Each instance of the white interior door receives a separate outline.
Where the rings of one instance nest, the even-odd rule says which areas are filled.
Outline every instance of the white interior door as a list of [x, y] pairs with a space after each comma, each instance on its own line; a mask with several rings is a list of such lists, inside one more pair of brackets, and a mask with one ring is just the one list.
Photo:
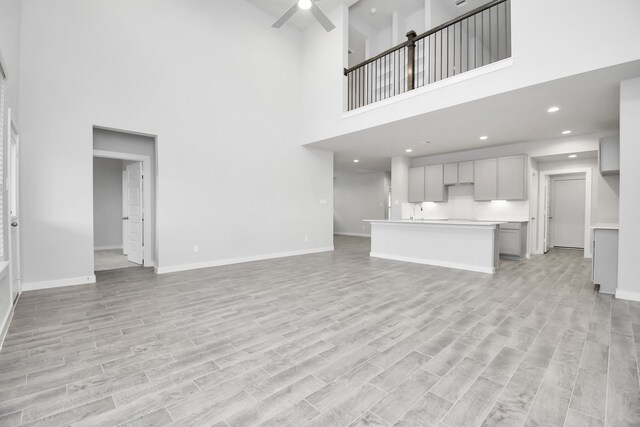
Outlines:
[[122, 207], [122, 231], [123, 253], [124, 255], [128, 255], [128, 197], [127, 199], [128, 191], [128, 174], [127, 170], [122, 170], [122, 200], [123, 198]]
[[550, 178], [547, 176], [545, 179], [544, 190], [545, 194], [544, 217], [544, 230], [543, 249], [544, 253], [547, 253], [551, 246], [550, 238], [551, 228], [551, 197]]
[[9, 158], [8, 161], [7, 186], [7, 200], [9, 205], [10, 229], [8, 240], [10, 259], [10, 271], [12, 300], [15, 300], [21, 291], [20, 233], [19, 198], [19, 136], [15, 127], [10, 118], [9, 122], [10, 140], [8, 151]]
[[142, 162], [136, 162], [127, 166], [127, 189], [126, 194], [127, 218], [127, 233], [126, 243], [128, 260], [134, 263], [143, 264], [143, 222], [144, 218], [142, 190]]
[[539, 186], [538, 171], [533, 171], [531, 175], [531, 184], [529, 201], [530, 199], [530, 220], [528, 232], [529, 236], [529, 247], [528, 249], [529, 253], [535, 253], [538, 247], [538, 222], [537, 218], [538, 214]]
[[580, 248], [584, 248], [585, 218], [585, 178], [559, 178], [553, 180], [552, 187], [552, 208], [553, 218], [551, 222], [552, 228], [552, 242], [553, 246]]

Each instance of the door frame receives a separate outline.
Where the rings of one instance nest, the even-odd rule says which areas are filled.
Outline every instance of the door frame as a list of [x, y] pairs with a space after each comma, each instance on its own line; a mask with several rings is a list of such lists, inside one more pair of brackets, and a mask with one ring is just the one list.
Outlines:
[[579, 167], [575, 168], [550, 170], [539, 172], [539, 185], [540, 193], [538, 218], [545, 218], [544, 226], [539, 228], [538, 243], [537, 253], [544, 254], [544, 240], [547, 235], [548, 226], [546, 206], [547, 193], [551, 191], [550, 186], [545, 185], [548, 178], [550, 182], [551, 176], [559, 175], [576, 174], [585, 173], [585, 213], [584, 236], [584, 258], [592, 258], [591, 232], [592, 202], [592, 168], [588, 167]]
[[[143, 229], [143, 239], [146, 243], [154, 231], [151, 226], [152, 221], [148, 220], [154, 215], [154, 207], [151, 202], [151, 178], [148, 174], [151, 169], [151, 158], [150, 156], [103, 150], [99, 150], [93, 149], [93, 157], [105, 158], [131, 161], [142, 162], [144, 180], [143, 178], [143, 214], [145, 219]], [[145, 244], [143, 250], [144, 255], [143, 264], [144, 267], [156, 267], [156, 261], [154, 257], [155, 249], [149, 245]], [[154, 241], [157, 246], [157, 235]], [[95, 270], [95, 262], [93, 267]]]
[[[13, 232], [11, 210], [11, 206], [13, 182], [12, 178], [13, 172], [11, 165], [11, 155], [12, 135], [15, 134], [16, 146], [16, 159], [17, 179], [19, 183], [19, 164], [20, 134], [19, 129], [13, 117], [12, 108], [8, 108], [7, 111], [7, 144], [6, 148], [7, 157], [6, 162], [7, 166], [5, 176], [5, 199], [7, 219], [7, 258], [9, 262], [9, 271], [10, 295], [12, 296], [17, 287], [17, 298], [11, 303], [14, 304], [20, 296], [22, 292], [21, 276], [22, 270], [21, 266], [20, 223], [16, 229], [17, 238], [14, 240], [12, 236]], [[19, 187], [15, 196], [15, 200], [18, 207], [18, 214], [20, 214], [20, 208]], [[14, 282], [14, 270], [17, 265], [19, 275]], [[14, 252], [13, 249], [14, 245], [16, 248], [15, 254], [17, 259], [13, 257]], [[20, 221], [19, 215], [17, 220]]]
[[[561, 245], [558, 245], [556, 241], [558, 232], [556, 219], [557, 215], [557, 209], [558, 201], [556, 193], [558, 183], [565, 181], [582, 181], [586, 191], [586, 176], [581, 173], [576, 174], [562, 174], [550, 176], [549, 199], [551, 203], [547, 215], [553, 215], [553, 221], [549, 221], [549, 234], [551, 241], [551, 247], [565, 247]], [[583, 235], [582, 241], [583, 248], [579, 248], [579, 246], [573, 247], [574, 249], [585, 249], [584, 232], [586, 225], [586, 218], [584, 218]], [[571, 246], [565, 246], [571, 248]]]

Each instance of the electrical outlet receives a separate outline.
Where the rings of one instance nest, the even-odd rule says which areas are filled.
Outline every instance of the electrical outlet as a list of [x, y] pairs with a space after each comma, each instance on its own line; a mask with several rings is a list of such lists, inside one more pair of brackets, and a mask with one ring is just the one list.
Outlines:
[[199, 251], [199, 245], [194, 245], [193, 247], [193, 251], [194, 253], [198, 253]]
[[320, 205], [325, 205], [327, 204], [327, 200], [325, 199], [320, 199]]
[[305, 242], [308, 242], [308, 236], [305, 236], [304, 239]]

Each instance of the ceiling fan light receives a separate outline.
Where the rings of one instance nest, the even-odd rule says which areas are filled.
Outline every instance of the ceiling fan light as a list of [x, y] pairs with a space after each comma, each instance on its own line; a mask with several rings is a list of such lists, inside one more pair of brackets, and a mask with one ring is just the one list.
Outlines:
[[298, 7], [301, 9], [306, 10], [311, 8], [312, 4], [311, 0], [298, 0]]

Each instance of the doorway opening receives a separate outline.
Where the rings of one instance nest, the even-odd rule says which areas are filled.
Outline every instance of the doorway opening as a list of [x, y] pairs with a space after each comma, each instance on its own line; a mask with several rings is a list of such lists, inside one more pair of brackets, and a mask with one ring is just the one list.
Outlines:
[[585, 257], [591, 257], [590, 244], [591, 198], [591, 171], [579, 171], [553, 172], [542, 172], [540, 177], [541, 207], [543, 211], [542, 218], [542, 252], [546, 253], [554, 248], [576, 249], [583, 251]]
[[146, 267], [155, 266], [155, 144], [155, 139], [151, 137], [99, 128], [94, 128], [93, 174], [94, 226], [94, 272], [134, 267]]

